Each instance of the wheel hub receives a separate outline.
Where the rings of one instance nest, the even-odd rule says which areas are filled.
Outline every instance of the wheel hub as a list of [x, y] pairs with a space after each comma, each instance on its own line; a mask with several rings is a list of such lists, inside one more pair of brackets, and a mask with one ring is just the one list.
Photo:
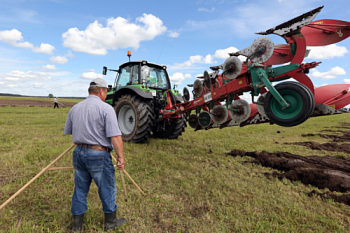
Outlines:
[[118, 114], [118, 119], [119, 127], [122, 133], [125, 134], [129, 134], [133, 132], [135, 128], [135, 113], [133, 109], [130, 105], [124, 105], [120, 110]]

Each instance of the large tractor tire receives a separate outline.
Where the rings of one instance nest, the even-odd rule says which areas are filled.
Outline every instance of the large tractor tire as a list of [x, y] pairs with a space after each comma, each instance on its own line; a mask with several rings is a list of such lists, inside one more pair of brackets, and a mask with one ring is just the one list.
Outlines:
[[149, 137], [153, 127], [154, 121], [154, 114], [153, 110], [147, 102], [148, 101], [143, 99], [138, 96], [129, 95], [125, 95], [118, 99], [115, 105], [115, 109], [118, 121], [119, 127], [122, 133], [122, 139], [125, 141], [129, 141], [135, 143], [141, 143], [146, 141]]
[[303, 85], [299, 83], [293, 82], [284, 82], [276, 85], [275, 88], [280, 94], [290, 105], [287, 109], [282, 109], [281, 105], [277, 102], [270, 92], [268, 92], [265, 98], [264, 103], [264, 109], [267, 116], [271, 121], [279, 125], [284, 126], [293, 126], [301, 124], [309, 118], [314, 107], [314, 98], [310, 90], [309, 90]]

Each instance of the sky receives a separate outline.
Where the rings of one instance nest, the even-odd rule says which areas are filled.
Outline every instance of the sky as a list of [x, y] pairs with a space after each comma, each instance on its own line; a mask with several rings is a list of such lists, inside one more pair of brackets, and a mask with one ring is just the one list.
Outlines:
[[[115, 72], [108, 72], [106, 76], [102, 76], [102, 69], [104, 65], [111, 69], [118, 69], [119, 65], [128, 61], [127, 50], [131, 51], [131, 60], [141, 60], [166, 65], [172, 85], [177, 84], [180, 91], [188, 84], [193, 84], [197, 75], [202, 75], [205, 70], [211, 71], [209, 67], [223, 64], [229, 53], [243, 49], [251, 45], [254, 40], [261, 36], [254, 33], [269, 29], [320, 6], [325, 6], [314, 20], [327, 19], [350, 21], [350, 4], [348, 0], [234, 0], [155, 0], [141, 1], [137, 0], [123, 1], [107, 0], [99, 1], [87, 0], [83, 1], [67, 0], [0, 0], [0, 93], [6, 93], [36, 96], [47, 96], [51, 94], [60, 97], [86, 97], [89, 82], [96, 77], [104, 78], [108, 84], [114, 84]], [[318, 67], [310, 71], [309, 75], [315, 86], [319, 87], [324, 85], [350, 83], [350, 69], [349, 64], [350, 38], [335, 44], [322, 47], [310, 47], [311, 51], [305, 62], [322, 61]], [[285, 43], [284, 39], [276, 35], [267, 35], [276, 44]], [[250, 95], [244, 94], [245, 99]]]

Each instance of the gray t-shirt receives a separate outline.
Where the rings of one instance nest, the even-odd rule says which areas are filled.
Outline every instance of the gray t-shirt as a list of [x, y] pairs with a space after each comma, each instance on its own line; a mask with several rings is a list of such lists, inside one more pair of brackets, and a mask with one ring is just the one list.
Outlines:
[[73, 143], [80, 144], [100, 145], [108, 148], [113, 149], [110, 137], [122, 135], [119, 128], [117, 118], [113, 107], [108, 104], [103, 102], [98, 96], [93, 95], [89, 95], [85, 100], [73, 106], [69, 113], [66, 121], [64, 130], [64, 134], [73, 134]]

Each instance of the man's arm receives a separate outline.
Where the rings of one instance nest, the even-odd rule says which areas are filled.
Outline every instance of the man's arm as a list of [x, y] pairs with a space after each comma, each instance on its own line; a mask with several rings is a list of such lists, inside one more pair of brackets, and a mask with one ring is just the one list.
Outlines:
[[70, 118], [70, 111], [69, 114], [68, 114], [64, 129], [64, 134], [72, 134], [72, 122]]
[[120, 136], [113, 136], [115, 137], [111, 137], [112, 144], [117, 155], [117, 166], [120, 170], [124, 170], [124, 166], [125, 162], [123, 155], [123, 144], [122, 137]]

